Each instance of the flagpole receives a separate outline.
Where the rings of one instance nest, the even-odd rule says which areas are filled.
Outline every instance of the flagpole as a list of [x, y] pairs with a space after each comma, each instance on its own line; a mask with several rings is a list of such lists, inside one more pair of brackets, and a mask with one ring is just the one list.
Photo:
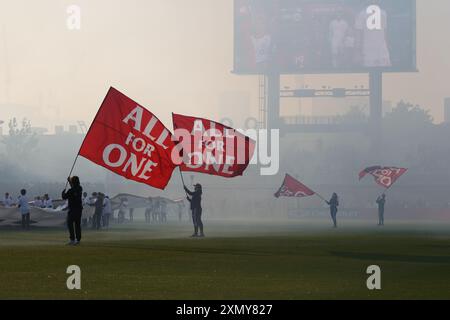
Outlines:
[[[74, 169], [79, 156], [79, 151], [75, 158], [69, 174], [68, 177], [70, 178], [72, 174]], [[66, 183], [65, 189], [67, 189], [69, 182], [68, 180]]]
[[[181, 179], [183, 186], [183, 190], [185, 186], [184, 178], [181, 170], [181, 167], [179, 167], [179, 171], [181, 178]], [[186, 191], [184, 189], [186, 196], [188, 195]]]
[[182, 173], [181, 168], [179, 168], [179, 172], [181, 177], [181, 180], [183, 184], [184, 187], [185, 185], [184, 178]]
[[319, 194], [320, 193], [315, 192], [315, 195], [325, 202], [328, 203], [328, 200], [327, 200]]
[[385, 189], [384, 194], [388, 194], [387, 193], [395, 183], [394, 181], [394, 183], [390, 185], [390, 186]]

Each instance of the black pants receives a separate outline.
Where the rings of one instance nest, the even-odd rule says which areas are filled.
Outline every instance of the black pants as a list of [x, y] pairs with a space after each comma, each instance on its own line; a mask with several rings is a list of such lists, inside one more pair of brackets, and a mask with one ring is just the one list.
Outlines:
[[193, 209], [192, 210], [192, 216], [194, 227], [195, 234], [197, 235], [199, 230], [200, 230], [200, 234], [204, 235], [203, 234], [203, 224], [201, 219], [202, 213], [202, 208], [195, 208]]
[[78, 240], [76, 241], [81, 241], [81, 222], [82, 212], [80, 211], [78, 212], [69, 212], [68, 215], [67, 222], [70, 236], [70, 240], [73, 241]]
[[100, 213], [95, 213], [93, 217], [93, 227], [95, 230], [99, 230], [101, 227], [102, 218], [102, 214]]
[[330, 208], [330, 213], [333, 221], [334, 227], [337, 227], [337, 212], [338, 212], [337, 208], [332, 208], [334, 207]]
[[383, 209], [379, 209], [379, 225], [384, 225], [384, 209], [382, 210]]
[[26, 213], [28, 214], [23, 214], [22, 217], [22, 228], [25, 229], [29, 229], [30, 225], [30, 213]]

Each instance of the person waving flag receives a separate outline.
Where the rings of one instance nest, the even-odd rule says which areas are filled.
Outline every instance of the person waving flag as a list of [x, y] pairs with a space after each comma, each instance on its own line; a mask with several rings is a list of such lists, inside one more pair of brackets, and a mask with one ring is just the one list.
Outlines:
[[389, 167], [373, 166], [365, 169], [359, 173], [359, 180], [362, 180], [367, 174], [372, 175], [376, 183], [381, 186], [387, 189], [391, 188], [394, 183], [404, 174], [409, 170], [405, 168]]

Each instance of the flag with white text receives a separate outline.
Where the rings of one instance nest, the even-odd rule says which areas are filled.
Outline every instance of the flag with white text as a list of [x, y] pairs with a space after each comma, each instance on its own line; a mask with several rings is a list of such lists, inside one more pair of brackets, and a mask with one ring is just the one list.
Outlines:
[[175, 166], [171, 158], [171, 154], [174, 147], [171, 133], [156, 116], [146, 109], [114, 88], [110, 88], [95, 118], [81, 147], [79, 155], [123, 177], [160, 189], [165, 189], [172, 175]]

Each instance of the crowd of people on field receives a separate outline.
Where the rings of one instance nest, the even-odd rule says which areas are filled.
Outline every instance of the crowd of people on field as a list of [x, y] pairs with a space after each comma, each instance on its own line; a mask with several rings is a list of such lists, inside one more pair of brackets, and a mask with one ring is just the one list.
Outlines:
[[[135, 208], [130, 203], [129, 199], [125, 196], [120, 197], [119, 200], [115, 199], [114, 204], [109, 196], [101, 192], [94, 192], [90, 195], [86, 192], [82, 192], [81, 203], [82, 216], [81, 225], [85, 228], [90, 227], [95, 230], [108, 229], [112, 221], [121, 224], [134, 221], [134, 214]], [[9, 192], [5, 193], [4, 198], [0, 200], [0, 206], [4, 208], [17, 208], [22, 217], [22, 225], [24, 229], [28, 229], [30, 222], [31, 208], [48, 209], [55, 209], [59, 211], [66, 211], [70, 210], [70, 200], [62, 193], [62, 200], [53, 201], [49, 195], [30, 197], [24, 188], [18, 197], [14, 198]], [[168, 203], [173, 203], [161, 197], [153, 198], [149, 197], [146, 202], [145, 213], [145, 222], [151, 224], [164, 224], [168, 223], [167, 217], [169, 212]], [[182, 221], [185, 214], [185, 206], [183, 201], [172, 202], [176, 205], [176, 211], [179, 221]]]
[[[54, 208], [53, 201], [50, 197], [48, 193], [42, 196], [36, 196], [32, 201], [28, 201], [28, 198], [26, 198], [26, 191], [24, 188], [20, 193], [20, 194], [15, 201], [13, 197], [9, 192], [5, 193], [2, 203], [5, 208], [11, 208], [16, 207], [19, 205], [20, 199], [25, 197], [27, 200], [30, 206], [38, 208], [47, 209], [52, 209]], [[23, 190], [25, 190], [25, 195], [21, 195]]]
[[[134, 219], [134, 207], [130, 206], [129, 200], [126, 196], [122, 196], [113, 203], [109, 196], [101, 192], [94, 192], [89, 196], [87, 192], [84, 193], [77, 176], [68, 179], [71, 188], [62, 192], [61, 196], [65, 203], [62, 207], [64, 211], [68, 211], [67, 218], [67, 224], [70, 234], [71, 244], [76, 245], [81, 241], [81, 227], [86, 228], [90, 227], [95, 230], [108, 229], [113, 219], [119, 224], [125, 223], [127, 213], [131, 223]], [[54, 209], [53, 201], [47, 193], [43, 197], [38, 196], [30, 201], [26, 190], [22, 189], [18, 197], [15, 201], [10, 193], [6, 193], [2, 202], [4, 208], [18, 208], [22, 218], [21, 222], [23, 229], [30, 229], [30, 211], [32, 207], [44, 209]], [[202, 217], [202, 188], [201, 184], [195, 184], [193, 192], [185, 186], [186, 198], [190, 203], [190, 210], [192, 214], [192, 222], [194, 226], [194, 233], [191, 237], [204, 237]], [[168, 199], [151, 197], [146, 200], [145, 215], [145, 222], [151, 224], [158, 224], [167, 223], [168, 207]], [[330, 200], [326, 202], [330, 209], [333, 227], [337, 229], [337, 216], [339, 204], [339, 197], [335, 192]], [[387, 196], [383, 193], [376, 201], [378, 208], [379, 226], [384, 226], [384, 210]], [[182, 221], [183, 216], [186, 209], [183, 200], [170, 202], [176, 205], [179, 220]], [[91, 212], [87, 214], [87, 208], [91, 208]], [[113, 214], [117, 210], [117, 219]]]
[[30, 226], [30, 220], [31, 216], [30, 209], [33, 207], [43, 209], [54, 209], [53, 201], [47, 193], [43, 196], [36, 196], [31, 202], [28, 197], [26, 189], [22, 189], [19, 196], [15, 200], [9, 192], [5, 193], [2, 203], [3, 207], [8, 208], [18, 208], [21, 215], [22, 228], [27, 230]]

